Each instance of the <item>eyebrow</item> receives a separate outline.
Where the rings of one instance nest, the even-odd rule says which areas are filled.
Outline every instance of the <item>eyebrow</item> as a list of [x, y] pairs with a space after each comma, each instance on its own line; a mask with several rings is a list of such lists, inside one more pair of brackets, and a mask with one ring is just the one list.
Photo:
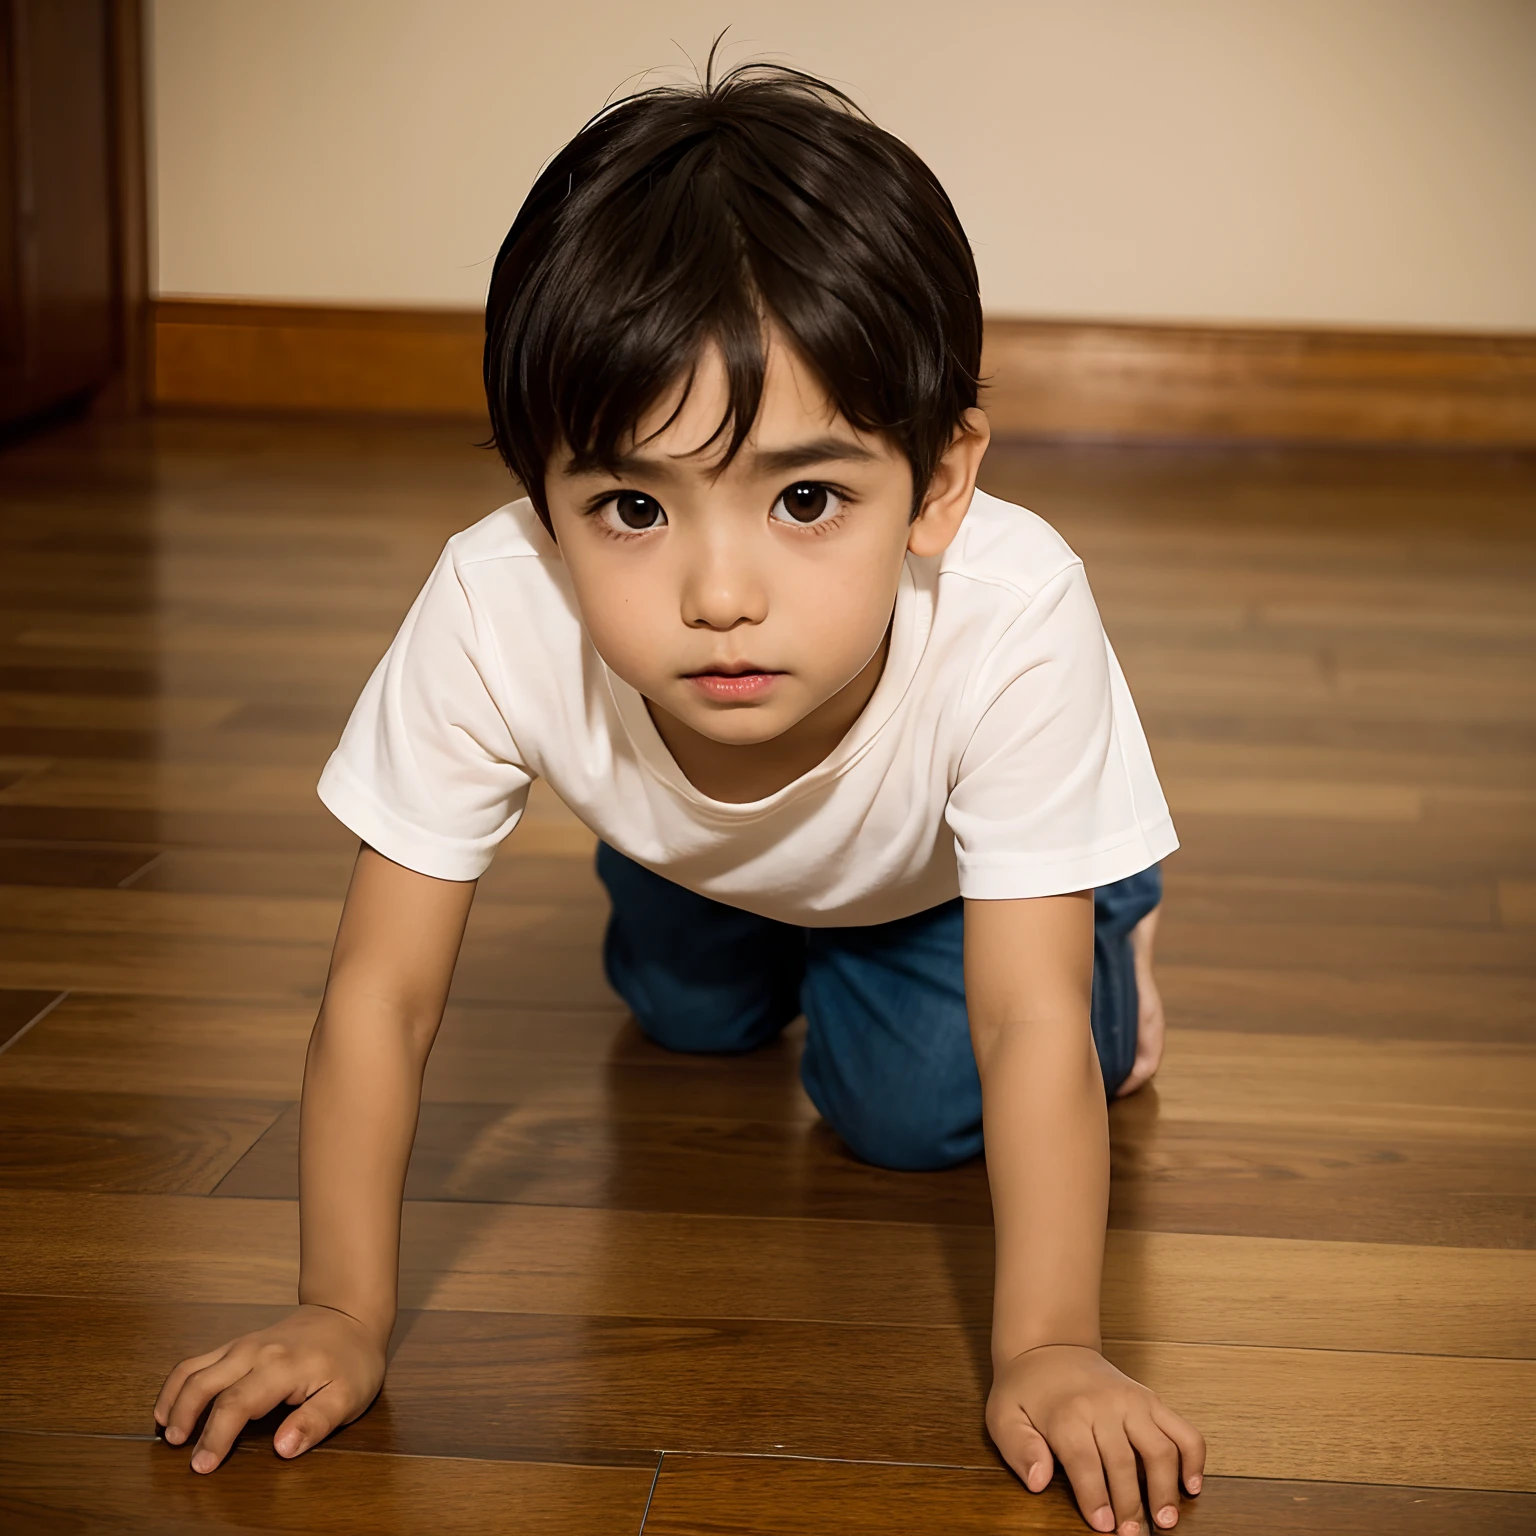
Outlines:
[[[752, 467], [763, 475], [789, 473], [819, 464], [871, 462], [878, 457], [877, 453], [850, 439], [831, 435], [770, 450], [752, 450], [749, 456]], [[639, 454], [620, 454], [608, 465], [597, 465], [578, 457], [568, 461], [563, 472], [566, 477], [575, 477], [597, 473], [609, 473], [618, 478], [641, 473], [668, 475], [672, 473], [672, 459], [662, 460]]]

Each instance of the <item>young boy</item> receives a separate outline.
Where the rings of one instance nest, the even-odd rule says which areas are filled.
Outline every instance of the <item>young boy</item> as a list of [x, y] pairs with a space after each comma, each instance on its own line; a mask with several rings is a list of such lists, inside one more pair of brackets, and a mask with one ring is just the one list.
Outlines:
[[1106, 1093], [1139, 1085], [1157, 1065], [1162, 1021], [1149, 980], [1158, 861], [1177, 845], [1140, 726], [1076, 556], [1042, 520], [974, 489], [989, 429], [977, 405], [982, 321], [972, 254], [947, 197], [919, 158], [818, 81], [759, 66], [698, 89], [649, 91], [602, 112], [543, 171], [501, 249], [488, 296], [485, 376], [497, 445], [529, 495], [453, 538], [363, 694], [319, 787], [324, 802], [363, 839], [306, 1068], [301, 1129], [301, 1306], [285, 1321], [176, 1366], [154, 1408], [169, 1443], [183, 1443], [212, 1403], [191, 1464], [212, 1471], [245, 1421], [290, 1403], [275, 1446], [294, 1457], [364, 1411], [380, 1388], [395, 1310], [400, 1204], [425, 1061], [440, 1020], [474, 887], [541, 775], [599, 837], [598, 869], [614, 901], [604, 954], [610, 980], [651, 1039], [681, 1051], [748, 1051], [806, 1013], [803, 1084], [825, 1119], [859, 1157], [893, 1168], [941, 1168], [986, 1152], [997, 1229], [990, 1434], [1029, 1489], [1043, 1489], [1058, 1457], [1094, 1530], [1139, 1528], [1138, 1455], [1157, 1526], [1176, 1523], [1180, 1489], [1198, 1492], [1205, 1450], [1198, 1432], [1100, 1354], [1099, 1291], [1109, 1176]]

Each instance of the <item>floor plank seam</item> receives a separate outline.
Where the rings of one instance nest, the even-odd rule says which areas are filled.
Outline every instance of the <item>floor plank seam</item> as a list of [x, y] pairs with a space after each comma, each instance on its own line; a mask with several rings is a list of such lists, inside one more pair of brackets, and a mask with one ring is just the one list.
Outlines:
[[639, 1536], [644, 1536], [644, 1531], [666, 1456], [665, 1451], [658, 1451], [654, 1472], [648, 1489], [644, 1506], [641, 1513], [639, 1528]]
[[31, 1030], [45, 1019], [69, 997], [70, 992], [66, 990], [61, 992], [7, 1039], [0, 1043], [0, 1054], [6, 1052]]
[[[1015, 1476], [1000, 1460], [985, 1464], [976, 1463], [823, 1456], [789, 1452], [695, 1450], [673, 1447], [660, 1452], [663, 1460], [668, 1456], [727, 1461], [784, 1461], [883, 1468], [910, 1468], [928, 1470], [1000, 1473]], [[1536, 1501], [1536, 1493], [1520, 1489], [1499, 1488], [1477, 1484], [1413, 1484], [1387, 1481], [1377, 1482], [1355, 1478], [1346, 1479], [1310, 1478], [1289, 1475], [1278, 1479], [1268, 1476], [1215, 1472], [1207, 1475], [1223, 1482], [1271, 1483], [1276, 1481], [1319, 1487], [1379, 1487], [1431, 1493], [1451, 1491], [1505, 1493]]]
[[151, 871], [166, 858], [166, 850], [163, 849], [157, 852], [140, 867], [119, 881], [116, 888], [123, 890], [132, 888], [136, 882]]
[[673, 1447], [661, 1451], [662, 1457], [675, 1456], [736, 1460], [792, 1461], [821, 1464], [880, 1467], [906, 1467], [922, 1469], [979, 1472], [1006, 1470], [1000, 1460], [985, 1463], [934, 1461], [915, 1461], [893, 1458], [823, 1456], [777, 1449], [766, 1451], [731, 1450], [727, 1451]]

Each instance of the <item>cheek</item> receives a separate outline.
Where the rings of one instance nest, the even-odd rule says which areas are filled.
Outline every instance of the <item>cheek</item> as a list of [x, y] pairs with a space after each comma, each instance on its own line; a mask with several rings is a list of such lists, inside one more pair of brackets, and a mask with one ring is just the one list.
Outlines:
[[844, 669], [851, 663], [855, 672], [865, 664], [879, 643], [889, 622], [902, 567], [905, 545], [870, 538], [826, 550], [812, 550], [782, 572], [773, 600], [781, 618], [793, 612], [795, 628], [803, 638], [803, 654], [823, 657], [830, 667]]
[[668, 592], [656, 572], [648, 580], [633, 568], [633, 562], [607, 561], [600, 552], [587, 552], [587, 557], [568, 564], [582, 621], [598, 653], [611, 668], [633, 686], [664, 659], [663, 638], [669, 613], [675, 617], [675, 601], [668, 607]]

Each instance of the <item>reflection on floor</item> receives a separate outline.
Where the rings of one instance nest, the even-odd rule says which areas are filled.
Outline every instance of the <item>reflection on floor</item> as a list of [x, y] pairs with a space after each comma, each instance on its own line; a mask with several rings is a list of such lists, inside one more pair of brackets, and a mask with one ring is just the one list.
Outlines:
[[[295, 1109], [302, 1055], [352, 849], [312, 787], [351, 701], [445, 537], [508, 496], [500, 470], [459, 427], [199, 420], [67, 428], [0, 456], [0, 1061], [0, 1515], [12, 1530], [575, 1532], [1066, 1532], [1084, 1529], [1062, 1485], [1032, 1499], [1000, 1468], [982, 1429], [990, 1241], [984, 1170], [897, 1176], [855, 1164], [819, 1124], [795, 1082], [795, 1038], [748, 1060], [679, 1059], [643, 1043], [603, 985], [596, 955], [603, 910], [586, 831], [543, 795], [485, 881], [427, 1092], [404, 1239], [406, 1313], [383, 1399], [323, 1451], [280, 1466], [258, 1434], [209, 1480], [150, 1437], [153, 1391], [173, 1360], [277, 1314], [293, 1295]], [[1144, 715], [1185, 846], [1169, 866], [1162, 974], [1173, 1028], [1156, 1088], [1114, 1109], [1115, 1187], [1104, 1309], [1110, 1350], [1207, 1430], [1213, 1475], [1184, 1523], [1198, 1532], [1522, 1532], [1536, 1528], [1531, 1226], [1536, 1060], [1530, 1005], [1536, 919], [1536, 462], [1467, 456], [998, 448], [985, 483], [1054, 520], [1082, 554]]]

